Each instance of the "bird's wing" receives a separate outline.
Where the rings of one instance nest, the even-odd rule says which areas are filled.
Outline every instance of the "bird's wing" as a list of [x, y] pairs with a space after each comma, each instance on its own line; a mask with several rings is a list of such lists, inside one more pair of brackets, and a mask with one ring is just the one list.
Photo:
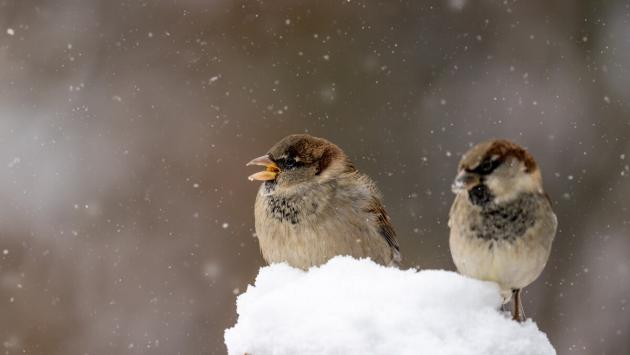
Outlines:
[[385, 210], [381, 202], [375, 195], [371, 200], [368, 206], [367, 212], [370, 213], [377, 225], [378, 231], [380, 235], [384, 238], [387, 243], [393, 250], [396, 258], [400, 259], [400, 255], [399, 246], [396, 236], [396, 234], [391, 223], [390, 219]]

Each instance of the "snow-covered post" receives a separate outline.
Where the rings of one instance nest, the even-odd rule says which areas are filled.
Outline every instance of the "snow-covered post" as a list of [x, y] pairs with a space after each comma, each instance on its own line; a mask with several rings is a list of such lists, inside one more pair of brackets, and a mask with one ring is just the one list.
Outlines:
[[224, 333], [229, 354], [275, 355], [286, 354], [399, 354], [502, 354], [556, 354], [547, 338], [531, 320], [519, 324], [499, 311], [501, 298], [498, 286], [493, 283], [470, 279], [453, 272], [434, 270], [402, 270], [380, 266], [368, 260], [357, 260], [347, 257], [337, 257], [321, 267], [313, 268], [306, 272], [281, 264], [262, 268], [254, 284], [237, 298], [238, 323]]

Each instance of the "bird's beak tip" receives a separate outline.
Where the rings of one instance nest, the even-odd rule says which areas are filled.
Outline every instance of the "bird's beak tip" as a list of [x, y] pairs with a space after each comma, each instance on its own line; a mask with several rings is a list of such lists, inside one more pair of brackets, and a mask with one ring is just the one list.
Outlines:
[[468, 189], [469, 186], [476, 184], [478, 180], [477, 176], [471, 173], [465, 172], [467, 171], [463, 171], [459, 173], [451, 186], [451, 189], [453, 193], [457, 194]]
[[247, 178], [251, 181], [257, 180], [260, 181], [268, 181], [273, 180], [277, 177], [277, 172], [269, 169], [252, 174]]
[[257, 180], [262, 181], [267, 181], [275, 179], [279, 170], [277, 164], [271, 159], [269, 155], [264, 155], [254, 159], [247, 163], [246, 166], [254, 165], [265, 166], [265, 170], [251, 175], [247, 178], [251, 181]]
[[456, 194], [462, 191], [463, 190], [463, 186], [459, 185], [461, 184], [453, 183], [451, 186], [451, 191]]

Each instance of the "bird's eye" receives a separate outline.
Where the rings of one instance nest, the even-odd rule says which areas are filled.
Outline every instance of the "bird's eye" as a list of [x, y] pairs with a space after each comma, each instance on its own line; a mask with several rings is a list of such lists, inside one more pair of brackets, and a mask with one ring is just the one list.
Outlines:
[[295, 168], [297, 165], [297, 161], [292, 157], [287, 157], [284, 162], [285, 168], [290, 169]]
[[490, 174], [493, 170], [497, 168], [500, 163], [498, 160], [484, 160], [479, 166], [476, 170], [478, 171], [478, 173], [483, 175]]

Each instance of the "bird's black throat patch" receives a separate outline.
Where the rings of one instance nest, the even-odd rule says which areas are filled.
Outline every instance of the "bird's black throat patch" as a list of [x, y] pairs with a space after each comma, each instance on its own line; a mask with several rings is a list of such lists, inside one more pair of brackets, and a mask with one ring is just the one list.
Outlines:
[[479, 184], [468, 191], [470, 201], [475, 205], [480, 206], [485, 206], [489, 204], [494, 198], [494, 197], [488, 187], [484, 184]]
[[272, 217], [282, 222], [290, 222], [291, 224], [295, 224], [299, 223], [300, 219], [300, 210], [297, 203], [294, 198], [275, 196], [271, 195], [266, 198], [266, 209], [268, 214]]
[[525, 193], [511, 201], [501, 204], [489, 203], [483, 207], [480, 212], [481, 218], [479, 222], [472, 224], [471, 229], [477, 237], [486, 240], [503, 240], [512, 241], [524, 235], [528, 229], [534, 225], [536, 221], [536, 210], [541, 198], [537, 195], [533, 193]]
[[268, 180], [270, 181], [266, 181], [264, 184], [265, 193], [269, 194], [276, 190], [277, 185], [277, 181], [275, 180]]

